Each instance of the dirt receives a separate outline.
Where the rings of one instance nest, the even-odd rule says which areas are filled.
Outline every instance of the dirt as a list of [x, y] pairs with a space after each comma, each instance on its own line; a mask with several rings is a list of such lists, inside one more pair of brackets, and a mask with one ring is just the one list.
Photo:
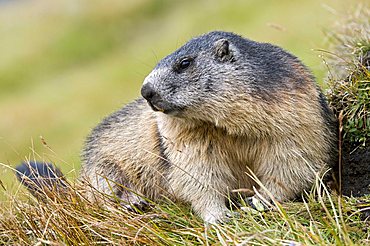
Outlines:
[[344, 143], [343, 154], [342, 182], [342, 191], [343, 195], [350, 196], [356, 196], [354, 197], [362, 196], [366, 194], [370, 194], [370, 147], [364, 148], [358, 148], [354, 150], [350, 147], [345, 147], [346, 145]]

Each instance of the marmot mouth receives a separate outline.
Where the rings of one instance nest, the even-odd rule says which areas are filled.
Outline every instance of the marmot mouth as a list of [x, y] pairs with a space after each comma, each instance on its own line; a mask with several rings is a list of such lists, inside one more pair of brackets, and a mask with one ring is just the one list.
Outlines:
[[183, 108], [177, 107], [173, 105], [169, 104], [166, 103], [162, 101], [154, 103], [149, 101], [147, 101], [148, 105], [150, 106], [153, 111], [158, 112], [164, 113], [164, 114], [176, 116], [177, 115], [182, 111], [183, 111]]
[[165, 110], [152, 103], [149, 101], [147, 101], [149, 105], [152, 109], [154, 111], [158, 111], [164, 113]]

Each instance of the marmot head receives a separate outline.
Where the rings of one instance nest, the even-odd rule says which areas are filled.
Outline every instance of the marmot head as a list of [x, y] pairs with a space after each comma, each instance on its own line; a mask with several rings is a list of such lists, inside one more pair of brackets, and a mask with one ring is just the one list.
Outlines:
[[183, 46], [159, 62], [152, 72], [145, 79], [141, 91], [142, 96], [147, 100], [152, 109], [172, 116], [210, 121], [218, 125], [225, 125], [221, 123], [234, 114], [241, 115], [237, 117], [248, 117], [248, 109], [251, 101], [255, 102], [259, 100], [272, 100], [281, 97], [282, 91], [295, 87], [294, 83], [298, 84], [306, 79], [291, 68], [303, 66], [296, 58], [278, 47], [267, 43], [258, 43], [229, 32], [214, 31], [192, 39]]
[[240, 69], [239, 54], [237, 43], [246, 41], [242, 38], [232, 33], [220, 32], [213, 32], [194, 38], [173, 53], [161, 60], [150, 74], [146, 77], [143, 85], [141, 91], [142, 96], [146, 99], [153, 110], [180, 117], [187, 111], [193, 111], [199, 108], [203, 108], [218, 98], [222, 97], [225, 92], [231, 93], [232, 89], [235, 85], [235, 78], [238, 74], [237, 70]]

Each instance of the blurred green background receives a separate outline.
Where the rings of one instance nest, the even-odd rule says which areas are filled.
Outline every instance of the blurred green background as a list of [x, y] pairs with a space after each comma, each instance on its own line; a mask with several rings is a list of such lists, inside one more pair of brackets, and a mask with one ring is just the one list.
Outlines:
[[0, 0], [0, 180], [6, 190], [14, 191], [18, 187], [11, 168], [23, 160], [34, 159], [55, 162], [71, 178], [76, 178], [80, 164], [79, 154], [86, 135], [103, 117], [139, 96], [141, 84], [144, 78], [161, 58], [175, 50], [192, 37], [213, 30], [223, 30], [232, 31], [254, 40], [275, 43], [297, 55], [304, 63], [310, 67], [321, 84], [327, 73], [317, 50], [326, 48], [325, 33], [350, 5], [356, 5], [357, 1], [339, 0], [307, 0], [303, 1], [273, 0], [240, 0], [202, 1], [148, 0], [36, 0], [20, 1]]

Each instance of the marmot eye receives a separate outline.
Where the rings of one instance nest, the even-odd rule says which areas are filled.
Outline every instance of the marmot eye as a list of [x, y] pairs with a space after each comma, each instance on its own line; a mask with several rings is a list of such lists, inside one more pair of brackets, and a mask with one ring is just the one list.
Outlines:
[[191, 64], [193, 60], [190, 58], [186, 58], [184, 59], [180, 62], [179, 67], [182, 71], [183, 70], [189, 67]]

